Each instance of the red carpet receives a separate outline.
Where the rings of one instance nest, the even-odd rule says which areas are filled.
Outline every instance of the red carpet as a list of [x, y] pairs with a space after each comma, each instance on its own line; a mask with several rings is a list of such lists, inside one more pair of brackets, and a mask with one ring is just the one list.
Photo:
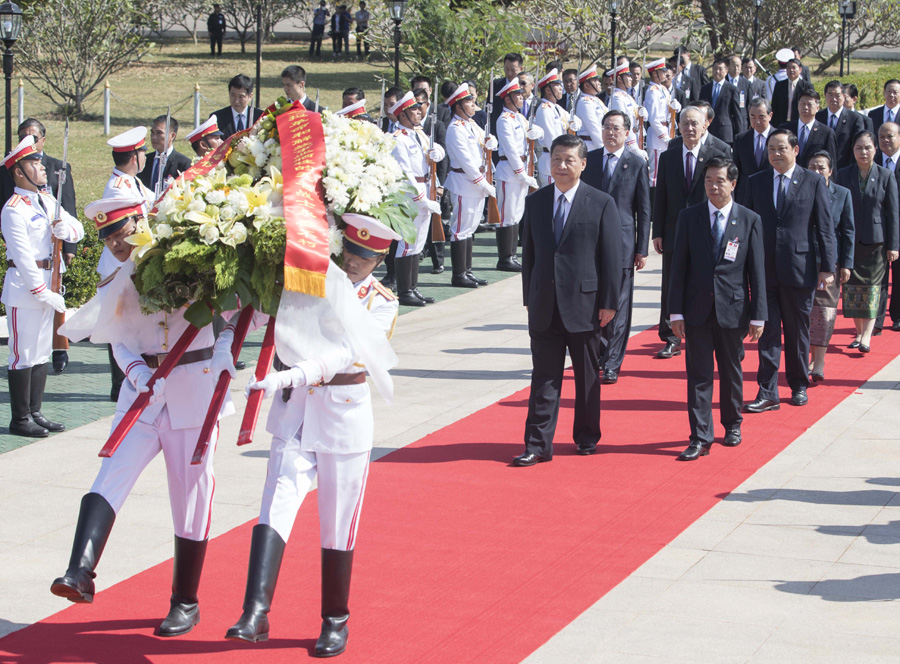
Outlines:
[[[710, 456], [693, 463], [675, 462], [688, 437], [682, 358], [662, 362], [651, 357], [659, 345], [655, 329], [634, 337], [619, 385], [603, 388], [603, 455], [577, 457], [570, 442], [572, 382], [567, 381], [554, 462], [517, 470], [507, 464], [521, 450], [527, 389], [373, 463], [359, 538], [351, 604], [350, 646], [340, 662], [405, 663], [519, 662], [579, 615], [900, 353], [900, 333], [877, 337], [868, 356], [834, 347], [828, 358], [825, 384], [810, 388], [810, 405], [745, 418], [743, 445], [733, 450], [716, 445]], [[254, 647], [222, 640], [225, 630], [240, 616], [251, 522], [213, 541], [201, 590], [202, 623], [188, 636], [168, 641], [151, 634], [167, 608], [171, 560], [98, 594], [93, 605], [77, 605], [0, 640], [0, 663], [95, 662], [110, 664], [161, 662], [287, 662], [306, 658], [318, 634], [319, 555], [316, 510], [312, 496], [300, 512], [281, 575], [272, 613], [272, 641]], [[844, 345], [852, 338], [841, 319], [834, 343]], [[745, 399], [755, 397], [754, 372], [748, 372]], [[745, 366], [756, 368], [756, 350], [750, 349]]]

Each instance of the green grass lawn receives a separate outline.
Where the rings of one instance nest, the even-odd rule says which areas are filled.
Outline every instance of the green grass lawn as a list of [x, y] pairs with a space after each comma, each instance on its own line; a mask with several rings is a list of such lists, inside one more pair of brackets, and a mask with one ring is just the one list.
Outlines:
[[[139, 62], [109, 78], [111, 93], [111, 136], [137, 125], [149, 126], [154, 117], [165, 114], [167, 104], [173, 104], [173, 115], [181, 125], [175, 147], [178, 151], [193, 156], [189, 143], [183, 139], [193, 128], [193, 102], [191, 97], [197, 84], [202, 95], [200, 108], [201, 122], [213, 111], [228, 105], [227, 81], [240, 72], [255, 79], [255, 52], [248, 44], [248, 52], [242, 54], [236, 44], [226, 43], [226, 51], [221, 58], [212, 59], [205, 41], [195, 45], [189, 40], [170, 42], [158, 47]], [[330, 44], [324, 47], [322, 60], [308, 58], [308, 42], [278, 42], [264, 45], [261, 75], [261, 89], [256, 96], [257, 105], [265, 107], [282, 94], [280, 73], [288, 64], [301, 64], [308, 72], [307, 83], [310, 95], [314, 99], [316, 88], [320, 90], [320, 104], [335, 109], [340, 108], [341, 92], [348, 87], [362, 87], [366, 92], [370, 109], [377, 115], [381, 88], [380, 78], [386, 71], [383, 60], [376, 66], [356, 61], [355, 50], [351, 60], [332, 62]], [[103, 85], [85, 104], [92, 117], [70, 122], [69, 155], [79, 208], [100, 197], [112, 168], [112, 161], [103, 130]], [[38, 117], [48, 130], [47, 153], [61, 158], [64, 121], [56, 114], [53, 104], [25, 81], [25, 117]], [[14, 77], [22, 75], [17, 68]]]

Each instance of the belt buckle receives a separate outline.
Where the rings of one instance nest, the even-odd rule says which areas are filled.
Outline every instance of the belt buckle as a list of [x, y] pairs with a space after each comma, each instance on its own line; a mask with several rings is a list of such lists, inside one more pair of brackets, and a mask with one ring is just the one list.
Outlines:
[[166, 358], [168, 354], [168, 352], [162, 352], [164, 353], [159, 353], [154, 355], [155, 359], [156, 357], [157, 368], [161, 365]]

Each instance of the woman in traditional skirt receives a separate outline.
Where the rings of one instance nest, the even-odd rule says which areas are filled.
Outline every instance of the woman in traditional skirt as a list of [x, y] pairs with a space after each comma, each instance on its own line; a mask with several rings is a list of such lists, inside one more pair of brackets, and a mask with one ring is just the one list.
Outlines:
[[840, 298], [840, 284], [846, 283], [850, 277], [854, 255], [854, 219], [850, 191], [832, 181], [833, 161], [829, 152], [822, 150], [812, 154], [808, 163], [808, 169], [821, 175], [825, 178], [831, 198], [831, 216], [834, 226], [838, 260], [839, 278], [824, 288], [816, 291], [814, 302], [810, 317], [810, 344], [812, 359], [810, 369], [812, 382], [824, 381], [824, 366], [826, 350], [833, 333], [838, 305]]
[[853, 269], [843, 291], [843, 312], [845, 317], [854, 319], [856, 335], [849, 348], [858, 348], [863, 353], [869, 353], [874, 324], [878, 311], [881, 286], [887, 264], [897, 259], [900, 246], [900, 224], [897, 183], [891, 171], [874, 163], [876, 140], [872, 131], [858, 132], [853, 141], [853, 152], [856, 163], [839, 170], [836, 183], [850, 189], [855, 223], [855, 247]]

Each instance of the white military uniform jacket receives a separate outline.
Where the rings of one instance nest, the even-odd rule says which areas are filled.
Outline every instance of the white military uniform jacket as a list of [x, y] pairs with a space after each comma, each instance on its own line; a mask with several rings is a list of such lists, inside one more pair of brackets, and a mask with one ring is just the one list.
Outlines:
[[[466, 120], [457, 115], [453, 117], [447, 129], [446, 142], [446, 151], [449, 157], [451, 169], [443, 186], [458, 196], [473, 198], [484, 198], [484, 192], [478, 184], [484, 179], [485, 152], [484, 148], [485, 132], [472, 119]], [[454, 171], [453, 169], [462, 169], [462, 173]]]
[[[366, 368], [354, 357], [351, 348], [347, 347], [332, 357], [324, 357], [303, 361], [301, 365], [309, 381], [317, 384], [293, 389], [288, 402], [284, 401], [282, 391], [276, 394], [268, 417], [266, 430], [275, 437], [288, 439], [295, 435], [300, 437], [301, 451], [321, 453], [348, 454], [368, 451], [373, 448], [374, 428], [370, 390], [366, 383], [346, 385], [326, 385], [336, 374], [363, 373]], [[361, 306], [367, 307], [389, 339], [392, 335], [399, 307], [395, 296], [370, 275], [355, 285]]]
[[509, 182], [519, 181], [519, 177], [525, 172], [527, 165], [527, 142], [526, 133], [528, 129], [528, 119], [521, 113], [504, 109], [497, 121], [497, 135], [500, 160], [497, 165], [494, 179]]
[[577, 135], [586, 142], [588, 151], [602, 147], [602, 120], [608, 110], [606, 106], [598, 97], [582, 93], [578, 98], [575, 114], [582, 122], [582, 126]]
[[146, 202], [144, 213], [147, 214], [153, 206], [155, 201], [154, 193], [149, 189], [138, 179], [119, 170], [115, 167], [105, 187], [103, 195], [103, 199], [123, 197], [143, 196]]
[[610, 110], [617, 110], [625, 113], [629, 120], [631, 128], [626, 139], [626, 146], [632, 149], [636, 149], [639, 147], [637, 143], [637, 126], [643, 121], [638, 115], [639, 106], [632, 96], [622, 89], [614, 88], [610, 96]]
[[412, 200], [419, 201], [428, 196], [428, 178], [430, 174], [430, 168], [426, 154], [430, 139], [423, 132], [401, 127], [392, 134], [396, 140], [393, 155], [400, 165], [402, 170], [416, 180], [415, 185], [418, 194]]
[[651, 83], [646, 90], [644, 102], [644, 106], [648, 115], [647, 119], [649, 126], [646, 133], [646, 147], [648, 151], [655, 150], [665, 150], [670, 139], [670, 132], [671, 112], [670, 107], [671, 99], [670, 92], [662, 85], [655, 83]]
[[550, 175], [550, 149], [554, 139], [568, 131], [569, 125], [569, 115], [558, 103], [543, 100], [536, 112], [534, 124], [542, 128], [544, 135], [539, 148], [537, 144], [535, 149], [541, 151], [538, 163], [538, 169], [540, 173]]
[[[7, 269], [0, 301], [8, 307], [35, 309], [50, 307], [36, 298], [36, 294], [50, 288], [52, 271], [37, 266], [37, 261], [51, 259], [53, 240], [51, 225], [51, 217], [55, 211], [56, 201], [52, 194], [34, 192], [15, 187], [13, 196], [4, 205], [0, 214], [0, 229], [6, 244], [6, 259], [15, 263], [16, 267]], [[60, 218], [67, 222], [72, 230], [68, 241], [79, 242], [84, 236], [83, 225], [61, 208]]]

